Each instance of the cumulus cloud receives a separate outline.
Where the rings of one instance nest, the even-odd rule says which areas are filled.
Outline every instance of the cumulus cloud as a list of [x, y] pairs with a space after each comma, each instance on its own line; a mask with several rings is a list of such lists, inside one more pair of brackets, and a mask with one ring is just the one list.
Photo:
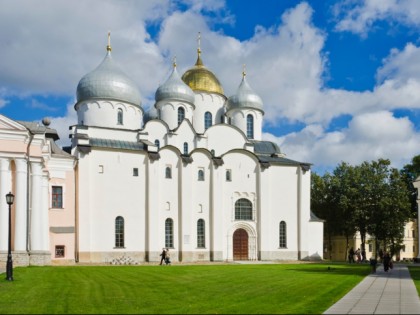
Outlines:
[[360, 0], [346, 0], [335, 5], [334, 11], [337, 19], [339, 20], [335, 28], [339, 31], [348, 31], [359, 34], [363, 36], [367, 36], [367, 33], [372, 30], [373, 26], [376, 21], [387, 21], [390, 23], [400, 23], [409, 26], [420, 27], [420, 7], [417, 0], [368, 0], [364, 1]]
[[[327, 88], [324, 81], [328, 65], [328, 52], [324, 52], [327, 34], [313, 24], [313, 8], [306, 2], [300, 2], [285, 12], [278, 11], [279, 25], [265, 27], [257, 25], [251, 38], [241, 41], [213, 28], [214, 23], [233, 23], [235, 16], [226, 11], [222, 0], [204, 1], [184, 0], [182, 11], [176, 6], [180, 3], [168, 0], [146, 1], [58, 1], [49, 0], [37, 1], [21, 0], [3, 2], [0, 14], [0, 39], [4, 46], [0, 60], [0, 108], [8, 105], [8, 96], [66, 95], [69, 101], [65, 113], [52, 117], [52, 127], [57, 129], [63, 144], [68, 145], [68, 126], [76, 123], [76, 114], [73, 108], [76, 87], [82, 76], [95, 68], [106, 56], [107, 32], [111, 31], [112, 55], [121, 68], [137, 83], [146, 109], [154, 104], [154, 94], [159, 85], [165, 81], [170, 72], [173, 57], [177, 57], [178, 71], [182, 73], [194, 65], [197, 57], [197, 34], [201, 32], [201, 46], [203, 62], [220, 80], [227, 96], [234, 94], [242, 79], [242, 70], [245, 63], [248, 82], [264, 102], [265, 126], [273, 127], [283, 121], [305, 125], [302, 130], [282, 135], [265, 133], [264, 138], [278, 143], [289, 158], [310, 162], [319, 167], [327, 168], [343, 160], [354, 163], [379, 157], [390, 158], [396, 163], [408, 161], [418, 153], [419, 135], [409, 118], [392, 116], [395, 109], [418, 109], [420, 105], [420, 48], [410, 42], [401, 50], [393, 49], [377, 71], [374, 89], [359, 92]], [[415, 21], [419, 21], [418, 10], [410, 1], [388, 1], [343, 2], [335, 8], [337, 16], [342, 18], [336, 29], [362, 33], [377, 19], [387, 19], [417, 25]], [[346, 128], [330, 130], [331, 121], [343, 115], [352, 116]], [[153, 24], [157, 34], [150, 34], [148, 28]], [[33, 102], [40, 109], [44, 102]], [[211, 15], [202, 14], [211, 11]]]
[[420, 143], [420, 134], [416, 132], [413, 124], [407, 117], [395, 118], [392, 113], [387, 111], [380, 111], [356, 115], [349, 123], [348, 128], [328, 133], [321, 125], [309, 125], [299, 132], [294, 132], [282, 137], [276, 137], [271, 134], [264, 134], [264, 138], [275, 142], [279, 144], [283, 153], [298, 160], [312, 163], [319, 169], [330, 170], [342, 161], [355, 165], [365, 161], [376, 160], [380, 158], [390, 159], [394, 167], [400, 168], [411, 161], [412, 157], [418, 154]]

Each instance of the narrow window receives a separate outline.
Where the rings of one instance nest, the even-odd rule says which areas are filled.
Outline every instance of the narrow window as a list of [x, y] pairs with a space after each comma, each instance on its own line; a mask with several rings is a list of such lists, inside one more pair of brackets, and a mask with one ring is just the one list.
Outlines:
[[286, 229], [286, 225], [285, 221], [281, 221], [279, 227], [279, 247], [282, 248], [286, 248], [287, 246]]
[[123, 113], [122, 109], [118, 109], [117, 118], [117, 124], [119, 125], [123, 125]]
[[415, 238], [416, 237], [415, 232], [415, 230], [412, 230], [412, 238]]
[[205, 118], [205, 130], [207, 130], [211, 125], [212, 127], [212, 114], [210, 112], [206, 112], [205, 115], [204, 120]]
[[369, 252], [371, 252], [373, 251], [373, 245], [371, 244], [369, 244], [369, 250], [368, 248]]
[[249, 139], [253, 139], [254, 137], [254, 119], [252, 115], [250, 114], [248, 114], [247, 117], [247, 136]]
[[205, 248], [205, 222], [203, 219], [199, 219], [197, 222], [197, 247], [200, 248]]
[[123, 248], [124, 246], [124, 221], [123, 217], [119, 216], [115, 219], [115, 247], [118, 248]]
[[238, 200], [237, 200], [235, 204], [235, 220], [252, 220], [252, 203], [247, 199], [243, 198]]
[[160, 148], [160, 142], [157, 138], [154, 142], [156, 147], [157, 147], [158, 151]]
[[55, 248], [55, 257], [57, 258], [61, 258], [65, 257], [65, 246], [63, 245], [56, 245]]
[[133, 176], [137, 177], [138, 175], [138, 168], [133, 168]]
[[198, 181], [204, 181], [204, 171], [203, 169], [199, 169], [198, 172]]
[[173, 220], [169, 218], [165, 220], [165, 247], [169, 248], [173, 248]]
[[60, 186], [52, 186], [52, 208], [63, 208], [63, 188]]
[[168, 179], [172, 178], [171, 173], [171, 167], [169, 166], [167, 166], [165, 170], [165, 178], [170, 178]]
[[184, 155], [188, 155], [188, 143], [186, 142], [185, 141], [183, 145]]
[[185, 117], [185, 111], [183, 107], [179, 107], [178, 110], [178, 124], [179, 126], [184, 119]]
[[231, 181], [232, 180], [231, 177], [231, 170], [226, 170], [226, 181]]

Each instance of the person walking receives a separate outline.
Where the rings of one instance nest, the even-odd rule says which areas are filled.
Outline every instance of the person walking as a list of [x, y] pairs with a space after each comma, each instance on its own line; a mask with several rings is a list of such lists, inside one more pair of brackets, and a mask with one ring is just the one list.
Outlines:
[[356, 251], [357, 261], [357, 263], [360, 263], [361, 261], [361, 252], [359, 247]]
[[355, 253], [353, 247], [351, 247], [349, 251], [348, 258], [349, 263], [354, 263], [354, 255]]
[[386, 251], [383, 257], [383, 261], [384, 271], [387, 272], [388, 272], [388, 271], [390, 267], [391, 258], [389, 253], [387, 252]]
[[370, 260], [370, 264], [372, 273], [376, 273], [377, 261], [378, 260], [374, 257], [371, 257]]
[[171, 263], [170, 258], [169, 248], [166, 248], [165, 264], [168, 265], [172, 264]]
[[166, 250], [167, 249], [163, 248], [161, 253], [160, 255], [161, 257], [160, 264], [161, 266], [163, 262], [164, 262], [166, 258]]

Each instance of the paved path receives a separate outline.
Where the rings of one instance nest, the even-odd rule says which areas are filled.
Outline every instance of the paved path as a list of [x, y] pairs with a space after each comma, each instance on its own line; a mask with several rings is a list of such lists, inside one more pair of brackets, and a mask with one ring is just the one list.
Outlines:
[[413, 281], [409, 273], [407, 266], [402, 264], [394, 264], [394, 268], [386, 273], [383, 269], [383, 265], [379, 265], [376, 273], [369, 275], [346, 295], [340, 300], [327, 310], [324, 314], [420, 314], [420, 300]]

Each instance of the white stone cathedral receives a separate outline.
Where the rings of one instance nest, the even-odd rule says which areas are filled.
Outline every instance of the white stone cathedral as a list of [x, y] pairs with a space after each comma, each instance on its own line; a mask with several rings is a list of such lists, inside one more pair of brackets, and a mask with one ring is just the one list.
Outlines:
[[[159, 262], [162, 248], [168, 248], [173, 262], [260, 260], [264, 261], [321, 259], [323, 247], [323, 221], [316, 218], [310, 211], [310, 164], [287, 159], [275, 143], [262, 140], [263, 102], [248, 83], [244, 72], [236, 94], [226, 97], [219, 79], [203, 64], [200, 47], [195, 65], [180, 77], [174, 61], [171, 76], [156, 90], [154, 108], [146, 113], [142, 107], [141, 96], [136, 84], [118, 67], [111, 54], [111, 47], [108, 43], [106, 56], [96, 69], [82, 77], [77, 87], [77, 101], [74, 107], [77, 112], [78, 123], [70, 127], [71, 155], [59, 150], [54, 144], [54, 131], [45, 124], [44, 141], [38, 161], [46, 180], [44, 190], [29, 189], [28, 204], [25, 217], [21, 222], [20, 233], [25, 233], [26, 244], [22, 241], [21, 261], [27, 255], [29, 264], [70, 263], [111, 263], [124, 260], [133, 263]], [[3, 195], [10, 190], [19, 195], [14, 179], [18, 174], [13, 157], [4, 157], [0, 177], [6, 172], [11, 184], [0, 182], [0, 191]], [[32, 183], [31, 155], [24, 151], [21, 156], [29, 162], [25, 176], [20, 181], [31, 187], [42, 183]], [[40, 202], [40, 214], [32, 212], [32, 201], [41, 191], [44, 202]], [[35, 251], [31, 245], [37, 237], [34, 232], [42, 234], [42, 246]], [[14, 122], [30, 132], [32, 126], [23, 122]], [[42, 259], [30, 258], [38, 253]], [[3, 121], [12, 121], [3, 116]]]

